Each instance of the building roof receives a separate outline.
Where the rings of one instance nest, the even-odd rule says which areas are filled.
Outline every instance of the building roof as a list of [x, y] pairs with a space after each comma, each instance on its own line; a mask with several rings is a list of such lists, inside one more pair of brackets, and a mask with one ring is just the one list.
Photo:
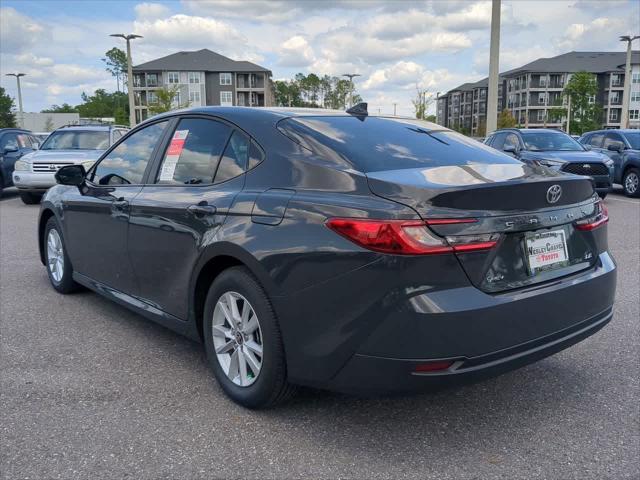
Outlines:
[[488, 77], [487, 77], [475, 82], [471, 82], [465, 83], [455, 88], [448, 91], [445, 95], [457, 91], [471, 91], [477, 88], [486, 88], [488, 85]]
[[236, 61], [212, 51], [208, 49], [203, 49], [196, 51], [182, 51], [132, 67], [134, 71], [147, 71], [151, 70], [166, 71], [200, 71], [223, 72], [271, 72], [270, 70], [253, 63], [246, 61]]
[[[517, 68], [501, 74], [504, 76], [510, 76], [517, 74], [529, 72], [552, 73], [573, 73], [581, 71], [586, 71], [592, 73], [601, 73], [619, 70], [623, 70], [626, 59], [626, 52], [579, 52], [574, 51], [548, 58], [541, 58]], [[640, 51], [632, 51], [632, 63], [636, 64], [640, 62]]]

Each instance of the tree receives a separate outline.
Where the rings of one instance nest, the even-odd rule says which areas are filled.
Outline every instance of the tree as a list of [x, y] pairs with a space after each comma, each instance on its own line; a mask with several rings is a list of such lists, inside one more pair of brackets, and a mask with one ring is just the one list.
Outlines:
[[[566, 133], [580, 135], [588, 131], [600, 129], [600, 119], [602, 111], [602, 107], [593, 101], [598, 91], [597, 77], [593, 74], [583, 71], [573, 74], [562, 92], [562, 96], [566, 102], [558, 101], [554, 107], [549, 110], [549, 118], [558, 120], [569, 116], [570, 132]], [[566, 108], [570, 105], [570, 111]]]
[[125, 93], [119, 92], [108, 93], [103, 89], [98, 89], [91, 96], [83, 92], [81, 96], [84, 103], [80, 104], [76, 108], [81, 117], [90, 118], [115, 117], [115, 113], [118, 108], [128, 108], [128, 98]]
[[[274, 89], [275, 103], [279, 106], [319, 108], [345, 109], [351, 94], [351, 83], [347, 80], [336, 77], [325, 76], [321, 77], [314, 73], [307, 75], [298, 72], [292, 80], [278, 80], [274, 82]], [[354, 87], [353, 98], [354, 104], [362, 102], [362, 97], [356, 92]]]
[[5, 89], [2, 87], [0, 87], [0, 128], [16, 127], [16, 122], [15, 113], [12, 111], [14, 107], [14, 101], [12, 97], [5, 93]]
[[517, 123], [516, 120], [508, 109], [503, 109], [498, 116], [497, 123], [497, 128], [511, 128], [515, 127]]
[[417, 119], [425, 120], [427, 117], [427, 111], [429, 107], [433, 104], [434, 100], [434, 95], [426, 89], [422, 89], [416, 86], [416, 97], [412, 99], [412, 103], [414, 107], [415, 114]]
[[430, 122], [435, 123], [436, 121], [436, 115], [429, 115], [425, 117], [425, 120]]
[[105, 57], [101, 59], [106, 65], [106, 70], [116, 77], [117, 83], [117, 91], [120, 92], [120, 80], [122, 78], [123, 92], [128, 69], [127, 57], [124, 51], [116, 47], [115, 47], [105, 52]]
[[170, 111], [176, 108], [183, 108], [187, 105], [178, 105], [174, 107], [174, 100], [178, 97], [179, 93], [179, 89], [177, 86], [173, 86], [169, 88], [162, 88], [156, 91], [156, 94], [158, 99], [157, 103], [149, 105], [149, 112], [153, 115]]
[[62, 105], [52, 105], [50, 108], [41, 110], [41, 113], [76, 113], [78, 112], [77, 107], [73, 107], [67, 103], [63, 103]]

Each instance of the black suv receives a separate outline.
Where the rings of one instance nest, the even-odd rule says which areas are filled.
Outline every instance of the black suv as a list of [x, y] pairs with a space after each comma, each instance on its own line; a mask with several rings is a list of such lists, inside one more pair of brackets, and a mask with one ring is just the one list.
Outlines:
[[5, 187], [9, 187], [13, 185], [12, 174], [14, 170], [15, 162], [25, 154], [34, 150], [38, 145], [38, 139], [34, 137], [30, 131], [17, 128], [2, 128], [0, 131], [0, 197]]
[[513, 128], [499, 130], [489, 135], [484, 143], [496, 149], [504, 152], [524, 162], [537, 163], [564, 172], [591, 177], [594, 181], [599, 197], [604, 198], [611, 189], [613, 177], [613, 162], [607, 156], [597, 152], [593, 152], [563, 132], [553, 129], [521, 129]]
[[640, 130], [624, 129], [626, 130], [606, 130], [594, 131], [586, 133], [579, 139], [580, 142], [591, 147], [595, 151], [600, 152], [610, 157], [614, 164], [614, 174], [613, 183], [621, 184], [626, 195], [632, 197], [640, 197]]

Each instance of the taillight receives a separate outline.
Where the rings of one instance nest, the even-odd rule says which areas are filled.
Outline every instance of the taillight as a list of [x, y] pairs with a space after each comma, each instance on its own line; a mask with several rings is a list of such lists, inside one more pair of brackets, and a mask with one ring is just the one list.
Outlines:
[[590, 231], [595, 229], [605, 224], [609, 221], [608, 211], [606, 206], [601, 199], [595, 205], [596, 210], [595, 214], [587, 218], [576, 221], [574, 225], [577, 230], [586, 231]]
[[[497, 237], [493, 235], [452, 236], [445, 239], [434, 234], [427, 226], [429, 222], [419, 221], [357, 219], [334, 219], [327, 220], [328, 227], [351, 241], [367, 249], [384, 253], [403, 255], [419, 255], [486, 250], [494, 247], [497, 242]], [[462, 223], [464, 222], [449, 222], [453, 223]], [[469, 223], [466, 219], [464, 223]]]

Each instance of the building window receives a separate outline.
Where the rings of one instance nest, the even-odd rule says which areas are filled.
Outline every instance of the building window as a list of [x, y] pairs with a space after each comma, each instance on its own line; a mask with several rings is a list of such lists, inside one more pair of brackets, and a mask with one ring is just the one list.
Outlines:
[[155, 74], [147, 74], [146, 77], [146, 81], [147, 87], [154, 87], [158, 86], [158, 79], [157, 74], [153, 73]]
[[618, 110], [616, 109], [610, 109], [609, 114], [609, 121], [612, 122], [617, 122], [618, 120]]
[[232, 74], [230, 73], [220, 73], [220, 85], [232, 85]]
[[200, 72], [188, 72], [188, 82], [191, 84], [196, 84], [200, 83]]
[[632, 120], [640, 120], [640, 110], [636, 110], [630, 110], [629, 113], [629, 119]]
[[633, 91], [635, 92], [631, 92], [631, 102], [640, 101], [640, 91]]
[[148, 91], [150, 92], [147, 92], [147, 100], [149, 105], [157, 104], [158, 102], [158, 98], [156, 93], [152, 91]]
[[616, 91], [610, 93], [610, 104], [616, 104], [620, 102], [620, 95], [618, 91]]
[[544, 93], [539, 93], [538, 98], [538, 103], [541, 104], [545, 104], [546, 100], [546, 94]]
[[622, 78], [621, 80], [622, 75], [616, 74], [612, 74], [611, 77], [611, 85], [614, 86], [621, 86], [622, 84]]
[[200, 102], [200, 92], [196, 91], [189, 93], [189, 99], [190, 103], [195, 103], [199, 104]]
[[543, 110], [538, 110], [537, 113], [537, 121], [539, 122], [543, 122], [545, 118], [545, 111]]
[[224, 91], [220, 92], [220, 104], [224, 106], [231, 106], [232, 104], [232, 92], [228, 91]]
[[640, 83], [640, 73], [633, 73], [632, 76], [632, 83]]
[[596, 96], [594, 95], [590, 95], [587, 97], [589, 105], [590, 104], [595, 104], [596, 98]]
[[168, 83], [171, 84], [176, 84], [180, 83], [179, 76], [179, 72], [168, 72]]
[[547, 77], [545, 76], [540, 76], [539, 83], [540, 87], [547, 87]]

